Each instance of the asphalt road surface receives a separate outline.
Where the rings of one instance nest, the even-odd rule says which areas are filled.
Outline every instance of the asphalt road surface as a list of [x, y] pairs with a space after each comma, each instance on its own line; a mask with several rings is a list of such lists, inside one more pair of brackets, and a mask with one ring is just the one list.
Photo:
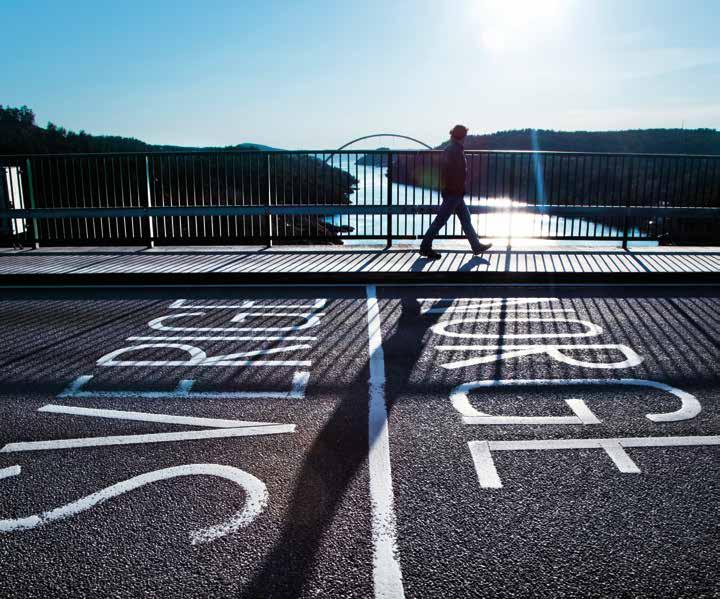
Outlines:
[[0, 303], [0, 597], [513, 597], [720, 596], [720, 559], [720, 292], [713, 288], [655, 287], [327, 287], [2, 290]]

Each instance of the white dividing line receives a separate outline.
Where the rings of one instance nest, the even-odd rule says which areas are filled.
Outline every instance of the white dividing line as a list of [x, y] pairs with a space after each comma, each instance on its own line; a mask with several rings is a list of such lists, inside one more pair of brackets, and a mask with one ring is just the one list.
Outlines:
[[393, 505], [394, 499], [392, 484], [387, 411], [385, 397], [385, 385], [386, 381], [379, 306], [374, 284], [366, 286], [370, 376], [369, 385], [369, 467], [370, 491], [372, 506], [372, 528], [374, 549], [373, 562], [373, 576], [375, 599], [404, 599], [404, 591], [397, 547], [396, 519]]
[[55, 450], [62, 449], [151, 443], [200, 440], [214, 438], [224, 438], [250, 436], [291, 433], [295, 432], [295, 424], [268, 424], [263, 426], [255, 426], [166, 433], [161, 433], [66, 439], [44, 441], [11, 443], [0, 449], [0, 453], [8, 453], [28, 451]]
[[[234, 483], [242, 488], [246, 495], [244, 508], [220, 524], [190, 532], [191, 544], [206, 543], [235, 532], [251, 523], [266, 507], [268, 500], [268, 493], [264, 483], [248, 473], [235, 467], [215, 464], [188, 464], [145, 473], [115, 484], [66, 505], [41, 513], [21, 518], [0, 520], [0, 532], [10, 532], [33, 529], [51, 522], [66, 519], [89, 509], [105, 501], [158, 481], [179, 477], [200, 475], [219, 477]], [[11, 476], [20, 475], [21, 469], [19, 465], [4, 470], [12, 470]]]

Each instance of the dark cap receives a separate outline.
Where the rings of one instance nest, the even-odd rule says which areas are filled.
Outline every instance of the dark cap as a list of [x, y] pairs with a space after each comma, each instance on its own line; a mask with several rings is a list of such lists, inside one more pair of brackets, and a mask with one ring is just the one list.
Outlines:
[[450, 132], [450, 136], [460, 139], [464, 138], [466, 136], [469, 129], [463, 125], [457, 123]]

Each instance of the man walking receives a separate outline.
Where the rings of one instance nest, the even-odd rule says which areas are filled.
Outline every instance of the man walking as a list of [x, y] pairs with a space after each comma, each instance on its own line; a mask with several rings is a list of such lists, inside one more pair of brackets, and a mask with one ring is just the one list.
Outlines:
[[485, 244], [481, 243], [472, 224], [470, 213], [464, 201], [466, 173], [467, 167], [463, 144], [468, 128], [462, 125], [456, 125], [450, 132], [451, 138], [450, 142], [443, 152], [440, 168], [441, 192], [443, 200], [438, 213], [423, 238], [420, 248], [420, 254], [428, 259], [433, 260], [440, 258], [441, 254], [431, 248], [433, 240], [452, 215], [456, 214], [460, 221], [463, 231], [471, 246], [473, 254], [478, 255], [490, 248], [492, 244]]

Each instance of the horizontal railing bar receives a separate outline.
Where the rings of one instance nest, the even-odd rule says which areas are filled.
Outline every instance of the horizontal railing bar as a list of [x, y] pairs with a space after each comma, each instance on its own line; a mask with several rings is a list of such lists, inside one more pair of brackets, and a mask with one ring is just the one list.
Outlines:
[[[443, 153], [442, 149], [429, 150], [423, 149], [380, 150], [374, 149], [337, 150], [331, 149], [309, 150], [219, 150], [182, 150], [160, 151], [102, 153], [57, 153], [35, 154], [0, 154], [0, 161], [33, 158], [72, 158], [89, 157], [106, 158], [128, 156], [169, 156], [264, 155], [299, 155], [308, 156], [333, 154], [338, 155], [355, 155], [359, 154], [378, 155], [385, 155], [389, 153], [395, 155], [433, 154], [438, 155]], [[650, 153], [570, 151], [528, 150], [480, 150], [466, 149], [465, 154], [481, 155], [492, 154], [524, 155], [528, 154], [539, 155], [555, 155], [616, 157], [682, 158], [705, 159], [720, 159], [720, 154], [694, 154]]]
[[[246, 216], [269, 215], [367, 215], [436, 214], [440, 207], [427, 205], [377, 205], [373, 206], [351, 205], [289, 205], [255, 206], [171, 206], [108, 208], [56, 208], [20, 209], [0, 211], [0, 219], [16, 219], [31, 218], [35, 219], [125, 217], [198, 216]], [[570, 206], [522, 204], [511, 206], [468, 205], [468, 209], [473, 214], [506, 213], [520, 214], [524, 213], [565, 216], [617, 216], [640, 217], [658, 216], [677, 217], [686, 216], [720, 218], [720, 208], [703, 207], [599, 206]]]
[[[161, 240], [168, 243], [167, 247], [178, 245], [196, 246], [213, 245], [232, 245], [236, 246], [253, 245], [263, 245], [267, 237], [245, 237], [240, 241], [235, 237], [222, 236], [205, 239], [190, 239], [179, 237], [168, 237]], [[623, 235], [599, 235], [569, 234], [565, 236], [561, 235], [522, 235], [514, 239], [535, 239], [541, 241], [566, 240], [577, 241], [623, 241]], [[50, 239], [43, 242], [43, 246], [52, 247], [63, 247], [69, 245], [108, 247], [115, 247], [127, 245], [112, 239], [100, 240], [66, 240]], [[315, 242], [322, 245], [327, 245], [327, 236], [309, 236], [300, 238], [291, 236], [276, 236], [274, 240], [282, 243], [291, 245], [295, 243], [306, 246], [306, 242]], [[364, 235], [360, 237], [338, 233], [338, 238], [347, 241], [386, 241], [387, 235]], [[423, 234], [395, 234], [392, 239], [400, 241], [416, 241], [422, 239]], [[439, 233], [435, 239], [442, 240], [467, 240], [466, 236], [462, 234], [445, 234]], [[628, 241], [637, 241], [656, 242], [655, 238], [642, 235], [628, 235]], [[486, 237], [498, 239], [507, 238], [507, 234], [500, 233]], [[136, 244], [142, 244], [142, 239], [135, 239]]]

